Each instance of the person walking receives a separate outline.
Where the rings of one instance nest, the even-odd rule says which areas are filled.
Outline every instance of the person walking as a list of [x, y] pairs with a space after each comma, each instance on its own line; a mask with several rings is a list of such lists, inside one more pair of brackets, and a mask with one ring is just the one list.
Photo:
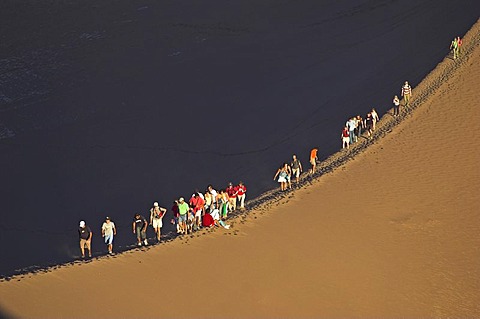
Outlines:
[[162, 207], [159, 206], [158, 202], [153, 202], [153, 206], [150, 210], [150, 224], [154, 229], [156, 236], [157, 243], [158, 242], [160, 242], [161, 238], [161, 229], [163, 226], [163, 217], [164, 217], [167, 210], [166, 208]]
[[355, 130], [357, 126], [357, 123], [355, 117], [353, 117], [347, 121], [345, 126], [348, 128], [349, 134], [349, 144], [351, 144], [355, 143], [357, 139], [355, 135]]
[[193, 195], [189, 201], [189, 204], [191, 209], [194, 216], [194, 224], [193, 226], [194, 230], [200, 229], [201, 225], [202, 217], [202, 215], [204, 211], [205, 202], [204, 197], [202, 199], [202, 197], [198, 191], [196, 191]]
[[226, 187], [226, 192], [228, 196], [228, 208], [229, 212], [232, 212], [236, 210], [237, 192], [236, 188], [233, 186], [232, 182], [229, 182], [227, 188]]
[[376, 124], [380, 119], [377, 112], [376, 112], [375, 108], [372, 108], [371, 112], [372, 116], [373, 124], [372, 129], [374, 132], [376, 128]]
[[361, 116], [359, 115], [356, 116], [357, 125], [356, 130], [356, 135], [358, 139], [362, 134], [364, 127], [364, 122]]
[[451, 52], [452, 50], [453, 56], [454, 61], [458, 56], [458, 46], [457, 37], [455, 37], [452, 41], [450, 47]]
[[239, 202], [240, 208], [242, 210], [246, 209], [245, 208], [245, 200], [247, 189], [243, 182], [241, 181], [240, 181], [236, 188], [237, 190], [237, 198]]
[[371, 113], [369, 112], [366, 117], [365, 121], [365, 125], [368, 137], [368, 139], [372, 139], [373, 138], [372, 133], [373, 135], [373, 117]]
[[346, 125], [342, 131], [341, 137], [342, 141], [342, 149], [346, 148], [349, 149], [350, 140], [349, 135], [349, 131]]
[[394, 116], [397, 117], [399, 115], [400, 101], [397, 95], [395, 95], [393, 99], [394, 111]]
[[172, 224], [175, 225], [176, 230], [177, 234], [181, 232], [181, 231], [179, 223], [179, 218], [178, 201], [176, 200], [174, 200], [171, 209], [173, 216], [172, 220], [171, 221]]
[[91, 241], [93, 234], [89, 226], [86, 225], [85, 221], [81, 220], [79, 224], [79, 229], [78, 229], [80, 245], [81, 255], [82, 258], [85, 258], [85, 248], [88, 252], [88, 256], [92, 258], [91, 249]]
[[462, 39], [458, 36], [457, 39], [457, 58], [458, 58], [461, 52], [460, 51], [463, 43]]
[[146, 234], [148, 223], [146, 219], [138, 213], [137, 212], [134, 216], [133, 224], [132, 222], [133, 233], [136, 234], [137, 241], [137, 245], [140, 246], [142, 245], [142, 241], [145, 246], [149, 245], [148, 244], [147, 236]]
[[101, 230], [102, 236], [104, 239], [105, 244], [107, 245], [108, 251], [109, 254], [113, 254], [113, 241], [114, 237], [116, 234], [116, 228], [114, 222], [109, 219], [111, 218], [107, 216], [102, 226]]
[[313, 148], [311, 151], [310, 156], [310, 163], [312, 167], [311, 168], [310, 173], [312, 176], [315, 172], [316, 170], [316, 161], [318, 160], [317, 155], [318, 150], [317, 148]]
[[297, 155], [293, 154], [292, 159], [291, 165], [290, 165], [292, 169], [292, 175], [295, 176], [296, 180], [296, 184], [298, 185], [299, 181], [299, 177], [302, 172], [302, 166], [300, 160], [295, 156]]
[[278, 175], [278, 182], [280, 185], [280, 187], [281, 191], [285, 191], [287, 188], [287, 175], [288, 175], [285, 164], [281, 165], [283, 166], [280, 166], [275, 175], [273, 179], [274, 180], [276, 180]]
[[409, 102], [412, 96], [412, 89], [408, 82], [409, 81], [405, 81], [405, 82], [402, 88], [401, 93], [401, 97], [402, 95], [405, 101], [405, 106], [408, 106], [409, 104]]
[[183, 234], [187, 234], [187, 223], [188, 213], [190, 209], [188, 204], [185, 201], [183, 197], [180, 197], [177, 204], [179, 213], [179, 224], [181, 229], [181, 233]]

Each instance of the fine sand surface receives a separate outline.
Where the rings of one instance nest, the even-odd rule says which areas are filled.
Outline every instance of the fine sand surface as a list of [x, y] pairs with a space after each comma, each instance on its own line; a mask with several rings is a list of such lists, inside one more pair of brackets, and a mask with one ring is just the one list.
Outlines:
[[[414, 91], [414, 97], [426, 100], [389, 133], [342, 166], [314, 181], [309, 185], [232, 221], [233, 229], [209, 231], [204, 236], [180, 239], [142, 251], [131, 251], [118, 256], [59, 268], [46, 273], [27, 275], [0, 283], [0, 300], [5, 314], [21, 317], [53, 318], [84, 317], [100, 318], [115, 317], [188, 317], [192, 318], [259, 317], [480, 317], [480, 227], [478, 193], [480, 186], [480, 151], [476, 144], [480, 123], [480, 50], [477, 45], [480, 35], [480, 22], [465, 37], [465, 48], [471, 55], [456, 62], [447, 57]], [[437, 80], [442, 80], [441, 85], [428, 95]], [[381, 126], [392, 119], [388, 113], [382, 119]], [[457, 66], [454, 73], [443, 74], [453, 66]], [[343, 151], [333, 156], [344, 156], [347, 152]]]

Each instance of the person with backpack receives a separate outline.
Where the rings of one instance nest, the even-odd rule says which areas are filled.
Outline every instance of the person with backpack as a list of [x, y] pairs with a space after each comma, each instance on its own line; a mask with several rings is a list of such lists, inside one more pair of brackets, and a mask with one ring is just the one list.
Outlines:
[[154, 229], [156, 236], [157, 243], [158, 242], [160, 242], [161, 238], [161, 229], [163, 225], [163, 218], [167, 210], [168, 209], [159, 206], [158, 202], [154, 202], [153, 206], [150, 210], [150, 224]]

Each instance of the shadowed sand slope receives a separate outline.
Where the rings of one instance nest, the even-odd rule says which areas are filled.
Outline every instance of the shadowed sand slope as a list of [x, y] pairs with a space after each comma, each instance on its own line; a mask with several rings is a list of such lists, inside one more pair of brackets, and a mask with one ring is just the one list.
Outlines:
[[[480, 317], [480, 227], [478, 193], [480, 186], [480, 151], [476, 144], [480, 123], [480, 50], [476, 48], [467, 61], [454, 61], [446, 58], [413, 93], [417, 93], [453, 62], [458, 64], [457, 70], [420, 106], [390, 133], [341, 167], [277, 202], [277, 206], [261, 207], [247, 216], [235, 220], [233, 228], [228, 231], [218, 229], [197, 238], [184, 238], [144, 251], [132, 251], [113, 258], [104, 258], [85, 264], [77, 264], [0, 283], [0, 301], [5, 312], [22, 317], [190, 317], [194, 318], [219, 317]], [[464, 39], [466, 43], [480, 34], [478, 22]]]

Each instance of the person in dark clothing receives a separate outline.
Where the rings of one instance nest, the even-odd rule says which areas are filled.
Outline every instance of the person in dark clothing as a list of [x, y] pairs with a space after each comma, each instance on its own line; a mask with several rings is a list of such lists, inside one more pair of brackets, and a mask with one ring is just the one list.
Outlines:
[[144, 217], [137, 213], [136, 215], [135, 213], [134, 219], [132, 225], [133, 233], [136, 234], [138, 247], [142, 245], [142, 241], [145, 246], [148, 245], [147, 237], [146, 236], [146, 232], [148, 224], [147, 220]]
[[85, 248], [87, 249], [89, 257], [91, 257], [91, 241], [93, 234], [89, 226], [86, 225], [85, 221], [80, 221], [78, 232], [79, 232], [80, 248], [82, 256], [82, 258], [85, 258]]

